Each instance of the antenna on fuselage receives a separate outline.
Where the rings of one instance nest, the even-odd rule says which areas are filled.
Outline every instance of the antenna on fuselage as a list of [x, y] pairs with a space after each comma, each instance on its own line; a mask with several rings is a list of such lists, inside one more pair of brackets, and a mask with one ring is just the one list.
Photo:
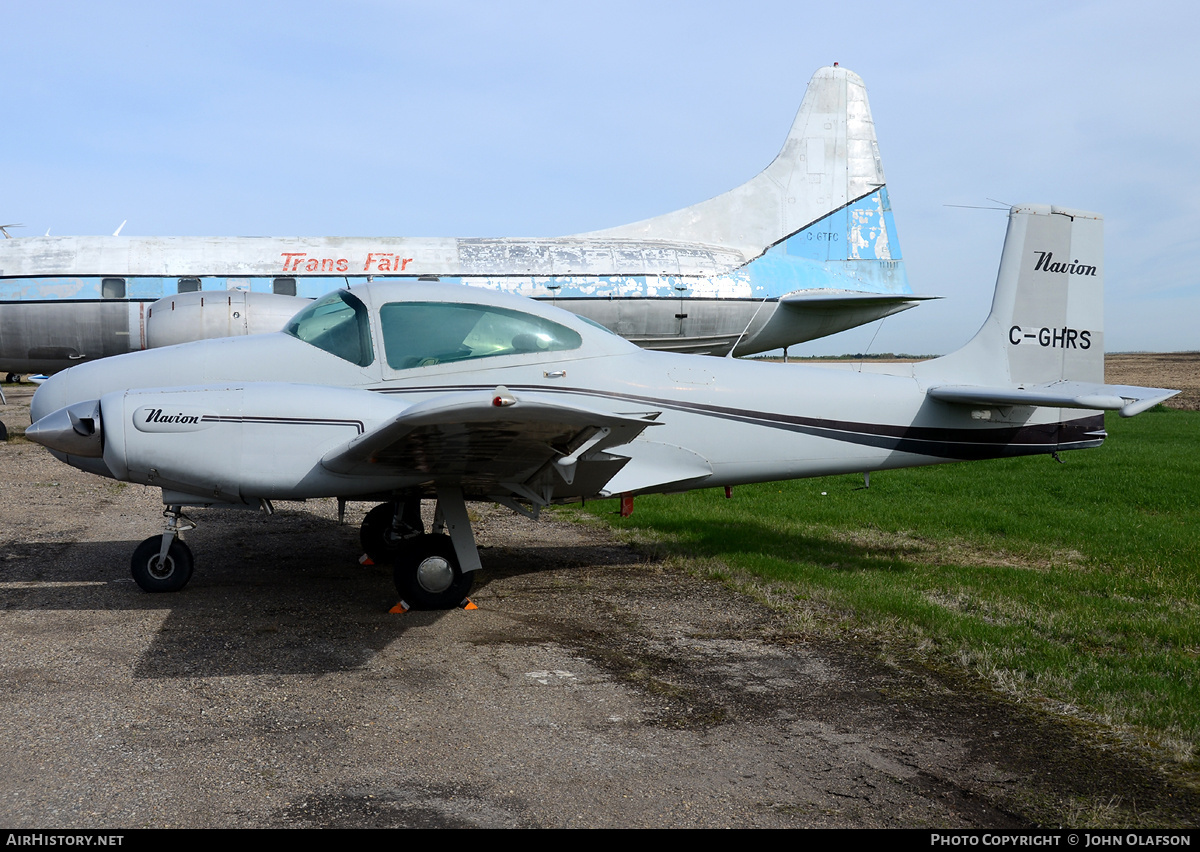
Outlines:
[[114, 232], [113, 235], [114, 237], [119, 236], [120, 231], [121, 231], [127, 222], [127, 219], [122, 221], [122, 222]]
[[7, 228], [15, 228], [24, 227], [24, 224], [14, 223], [10, 223], [12, 224], [0, 225], [0, 230], [3, 234], [4, 238], [9, 239], [13, 238], [8, 232]]

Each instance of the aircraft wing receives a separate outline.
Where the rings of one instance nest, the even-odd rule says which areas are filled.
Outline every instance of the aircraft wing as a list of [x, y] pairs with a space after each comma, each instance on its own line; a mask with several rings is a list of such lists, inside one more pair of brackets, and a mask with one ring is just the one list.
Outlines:
[[929, 388], [928, 395], [933, 398], [954, 403], [993, 405], [1023, 405], [1119, 411], [1122, 417], [1131, 417], [1154, 406], [1179, 393], [1179, 390], [1068, 381], [1017, 387], [988, 387], [964, 385], [946, 385]]
[[603, 450], [628, 443], [654, 423], [659, 412], [616, 413], [552, 395], [532, 393], [516, 396], [501, 386], [492, 391], [451, 393], [413, 405], [380, 426], [327, 453], [320, 463], [330, 471], [350, 475], [393, 474], [427, 475], [431, 481], [452, 482], [470, 490], [491, 494], [506, 489], [538, 504], [548, 502], [558, 491], [595, 493], [627, 463], [629, 459], [610, 456]]

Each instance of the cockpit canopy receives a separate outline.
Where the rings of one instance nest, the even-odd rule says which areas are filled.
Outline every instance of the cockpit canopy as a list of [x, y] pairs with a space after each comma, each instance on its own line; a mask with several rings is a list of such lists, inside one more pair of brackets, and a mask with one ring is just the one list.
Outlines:
[[582, 346], [581, 336], [574, 330], [534, 315], [488, 305], [436, 302], [396, 302], [383, 305], [379, 311], [387, 362], [394, 369], [404, 369], [440, 363], [506, 355], [571, 350]]
[[[573, 350], [582, 347], [582, 336], [575, 330], [535, 314], [493, 305], [435, 301], [401, 301], [384, 303], [379, 310], [381, 339], [387, 364], [395, 371], [488, 357]], [[297, 314], [283, 330], [290, 335], [359, 366], [369, 366], [375, 358], [370, 330], [369, 311], [362, 301], [347, 290], [332, 292]]]
[[370, 331], [369, 313], [365, 305], [356, 297], [343, 289], [328, 294], [302, 310], [283, 328], [284, 332], [329, 353], [363, 367], [369, 366], [375, 360]]

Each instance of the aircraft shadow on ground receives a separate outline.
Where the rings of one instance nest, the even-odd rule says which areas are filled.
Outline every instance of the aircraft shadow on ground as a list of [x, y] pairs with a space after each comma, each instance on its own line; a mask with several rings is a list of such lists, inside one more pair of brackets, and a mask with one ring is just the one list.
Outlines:
[[[358, 527], [294, 511], [268, 518], [238, 513], [209, 514], [187, 539], [196, 556], [196, 571], [187, 587], [173, 594], [147, 594], [138, 588], [129, 573], [129, 559], [137, 541], [106, 541], [12, 543], [4, 548], [0, 562], [0, 583], [5, 589], [6, 610], [102, 611], [135, 613], [167, 611], [162, 621], [130, 618], [129, 629], [147, 631], [145, 649], [132, 663], [135, 678], [161, 678], [312, 673], [320, 674], [361, 668], [409, 629], [431, 626], [454, 612], [388, 613], [397, 600], [390, 567], [359, 565]], [[483, 593], [491, 583], [529, 574], [573, 571], [589, 565], [603, 570], [643, 561], [632, 549], [601, 545], [591, 546], [482, 547], [483, 569], [473, 593]]]

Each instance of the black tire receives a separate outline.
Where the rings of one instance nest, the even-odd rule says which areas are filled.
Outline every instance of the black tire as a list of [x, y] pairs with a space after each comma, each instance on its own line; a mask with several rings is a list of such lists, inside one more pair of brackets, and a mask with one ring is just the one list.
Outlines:
[[11, 372], [6, 375], [5, 381], [10, 384], [19, 383], [21, 377], [17, 374]]
[[0, 422], [0, 442], [8, 441], [8, 432], [7, 428], [3, 422]]
[[135, 581], [144, 591], [154, 593], [180, 591], [188, 582], [193, 572], [194, 560], [190, 548], [178, 538], [174, 539], [169, 548], [165, 563], [160, 565], [159, 555], [162, 543], [162, 534], [145, 540], [135, 549], [131, 562], [132, 575]]
[[413, 609], [436, 610], [458, 607], [466, 599], [473, 583], [473, 573], [462, 572], [449, 536], [428, 534], [411, 540], [396, 563], [394, 570], [394, 579], [397, 590], [403, 600]]
[[420, 517], [419, 499], [416, 503], [415, 528], [410, 505], [406, 505], [398, 529], [393, 523], [395, 512], [395, 503], [380, 504], [368, 512], [363, 521], [360, 530], [360, 542], [364, 552], [377, 564], [394, 565], [402, 552], [424, 532]]

